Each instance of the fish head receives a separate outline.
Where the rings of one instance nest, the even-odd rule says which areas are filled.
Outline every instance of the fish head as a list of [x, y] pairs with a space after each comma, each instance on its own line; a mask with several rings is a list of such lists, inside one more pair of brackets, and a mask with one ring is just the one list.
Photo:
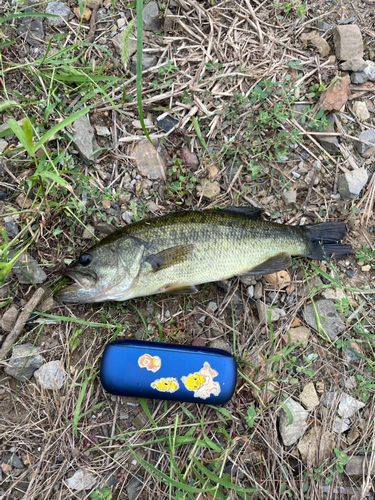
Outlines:
[[62, 302], [79, 303], [90, 303], [111, 300], [126, 300], [135, 284], [141, 265], [144, 246], [130, 239], [126, 245], [122, 242], [106, 243], [106, 239], [83, 253], [68, 266], [62, 274], [69, 278], [73, 281], [60, 288], [55, 294], [55, 299]]

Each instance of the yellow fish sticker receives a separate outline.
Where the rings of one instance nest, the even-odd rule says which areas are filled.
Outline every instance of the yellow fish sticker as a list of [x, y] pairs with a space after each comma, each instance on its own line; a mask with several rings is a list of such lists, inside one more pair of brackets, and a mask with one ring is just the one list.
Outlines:
[[161, 392], [165, 392], [172, 393], [176, 392], [179, 388], [179, 383], [177, 379], [173, 377], [169, 377], [167, 378], [162, 378], [158, 379], [151, 383], [151, 387]]
[[220, 374], [216, 370], [212, 368], [208, 362], [204, 362], [203, 368], [197, 372], [189, 374], [188, 376], [183, 376], [181, 379], [185, 386], [187, 390], [194, 392], [194, 397], [199, 398], [205, 399], [209, 398], [212, 393], [215, 397], [219, 395], [221, 391], [220, 384], [212, 380]]
[[158, 371], [161, 367], [161, 358], [158, 356], [152, 356], [146, 353], [147, 354], [142, 355], [138, 360], [138, 364], [140, 368], [145, 368], [149, 371], [153, 372], [154, 373]]

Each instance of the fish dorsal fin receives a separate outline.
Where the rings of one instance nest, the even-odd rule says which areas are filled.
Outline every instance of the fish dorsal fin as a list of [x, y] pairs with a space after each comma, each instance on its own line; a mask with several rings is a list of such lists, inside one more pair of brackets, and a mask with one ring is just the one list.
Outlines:
[[262, 219], [261, 218], [261, 217], [263, 210], [262, 208], [254, 207], [242, 207], [231, 206], [218, 210], [231, 214], [238, 215], [242, 215], [254, 220]]
[[291, 266], [292, 262], [291, 255], [286, 252], [282, 252], [268, 259], [262, 263], [247, 271], [251, 274], [259, 274], [259, 275], [275, 273], [283, 270]]
[[163, 293], [176, 294], [182, 294], [186, 295], [189, 294], [193, 294], [197, 292], [197, 288], [195, 286], [191, 285], [187, 285], [175, 283], [163, 288]]
[[180, 263], [185, 261], [194, 248], [194, 245], [190, 244], [186, 245], [179, 245], [172, 247], [166, 249], [156, 254], [149, 255], [144, 261], [151, 265], [153, 271], [156, 272], [166, 268]]

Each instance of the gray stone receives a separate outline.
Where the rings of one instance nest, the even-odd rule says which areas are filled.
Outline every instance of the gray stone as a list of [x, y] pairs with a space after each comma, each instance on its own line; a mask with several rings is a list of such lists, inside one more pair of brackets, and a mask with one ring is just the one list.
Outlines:
[[[331, 154], [335, 154], [339, 149], [339, 145], [338, 140], [336, 136], [323, 135], [319, 135], [315, 137], [318, 141], [327, 152]], [[329, 114], [325, 117], [329, 123], [328, 127], [320, 132], [334, 133], [335, 131], [334, 124], [335, 122], [333, 114]]]
[[[345, 468], [345, 473], [349, 476], [367, 476], [370, 471], [371, 476], [375, 474], [375, 462], [373, 462], [371, 470], [369, 470], [369, 467], [371, 459], [371, 454], [367, 454], [366, 456], [354, 456], [350, 458]], [[364, 495], [363, 498], [367, 498]]]
[[351, 17], [340, 21], [340, 25], [344, 25], [349, 24], [356, 21], [356, 18], [355, 17]]
[[[12, 269], [16, 275], [20, 284], [28, 284], [33, 283], [38, 284], [42, 283], [47, 279], [47, 275], [39, 265], [37, 261], [27, 252], [23, 252], [15, 264]], [[10, 252], [9, 257], [13, 258], [15, 254], [14, 252]]]
[[345, 419], [347, 418], [351, 418], [354, 414], [365, 406], [365, 403], [361, 401], [355, 399], [351, 396], [345, 393], [342, 393], [338, 409], [338, 413], [340, 417]]
[[368, 176], [366, 168], [359, 168], [345, 173], [340, 175], [338, 181], [338, 192], [343, 199], [354, 199], [358, 197], [362, 189], [366, 184], [368, 180]]
[[107, 127], [103, 126], [95, 125], [95, 128], [98, 135], [103, 137], [110, 136], [111, 136], [111, 132], [110, 131]]
[[[117, 53], [117, 54], [121, 56], [122, 52], [125, 33], [125, 31], [122, 31], [122, 32], [113, 37], [112, 42]], [[137, 40], [133, 37], [130, 38], [129, 47], [129, 57], [133, 56], [136, 53], [137, 49]]]
[[0, 289], [0, 299], [2, 299], [7, 298], [9, 293], [10, 289], [8, 285], [3, 285]]
[[173, 117], [168, 115], [164, 116], [163, 117], [164, 114], [160, 116], [163, 116], [162, 118], [157, 117], [157, 127], [166, 132], [169, 132], [173, 127], [179, 123], [179, 120]]
[[6, 332], [10, 332], [12, 329], [17, 319], [19, 311], [15, 306], [11, 306], [3, 315], [2, 319], [1, 320], [1, 325], [2, 329]]
[[321, 20], [319, 21], [318, 22], [318, 30], [321, 31], [326, 32], [332, 29], [332, 25], [329, 24], [322, 20]]
[[337, 434], [342, 433], [349, 429], [350, 427], [350, 420], [348, 419], [343, 419], [339, 417], [335, 417], [332, 428], [332, 431]]
[[[149, 69], [157, 65], [158, 61], [158, 57], [154, 55], [146, 53], [142, 53], [142, 71], [148, 70]], [[137, 58], [132, 56], [130, 70], [133, 74], [136, 74], [136, 70]]]
[[364, 70], [364, 72], [367, 76], [369, 81], [375, 81], [375, 66], [374, 62], [370, 61], [366, 61], [367, 66], [366, 67]]
[[2, 153], [8, 148], [8, 144], [4, 139], [0, 138], [0, 153]]
[[12, 217], [8, 216], [9, 217], [5, 217], [5, 230], [8, 236], [12, 238], [13, 239], [14, 238], [19, 234], [19, 230], [18, 226]]
[[12, 466], [19, 469], [24, 469], [24, 464], [16, 453], [9, 453], [5, 455], [2, 461], [6, 464], [10, 464]]
[[73, 14], [69, 8], [66, 4], [60, 1], [53, 1], [47, 5], [46, 12], [47, 14], [51, 14], [58, 15], [58, 18], [47, 18], [48, 24], [55, 27], [66, 26], [66, 22], [73, 17]]
[[74, 142], [79, 152], [81, 159], [87, 164], [94, 164], [99, 155], [100, 152], [94, 153], [99, 147], [97, 143], [95, 138], [93, 129], [91, 125], [87, 114], [77, 119], [73, 124], [74, 131], [73, 136]]
[[282, 193], [282, 197], [285, 204], [286, 205], [292, 205], [296, 203], [297, 199], [297, 192], [293, 190], [289, 190]]
[[289, 416], [287, 412], [281, 407], [279, 415], [279, 429], [283, 442], [284, 446], [289, 446], [295, 443], [305, 432], [307, 428], [307, 421], [309, 412], [302, 407], [299, 403], [291, 398], [284, 402], [284, 405], [288, 407], [293, 417], [293, 421], [289, 426]]
[[349, 59], [344, 62], [339, 66], [342, 71], [347, 71], [362, 72], [367, 67], [368, 63], [361, 57], [354, 57], [350, 59]]
[[63, 386], [66, 373], [62, 366], [61, 360], [54, 360], [56, 361], [51, 361], [42, 365], [39, 369], [35, 371], [34, 376], [37, 382], [43, 389], [54, 390], [59, 390]]
[[92, 240], [93, 236], [94, 233], [95, 235], [95, 229], [92, 225], [88, 224], [87, 225], [83, 232], [82, 237], [85, 240]]
[[254, 287], [255, 286], [251, 285], [247, 288], [246, 293], [249, 298], [253, 298], [254, 294]]
[[345, 331], [346, 329], [344, 318], [337, 312], [332, 301], [330, 300], [325, 299], [314, 302], [317, 314], [315, 313], [314, 304], [310, 304], [305, 307], [304, 317], [307, 324], [319, 332], [316, 315], [319, 318], [320, 324], [324, 331], [331, 340], [335, 341], [339, 335]]
[[174, 23], [173, 14], [170, 10], [171, 9], [166, 9], [164, 21], [164, 31], [165, 33], [169, 31], [173, 30]]
[[[375, 147], [375, 129], [368, 129], [364, 131], [357, 137], [360, 139], [373, 144], [374, 144]], [[368, 149], [372, 147], [368, 145], [358, 141], [357, 142], [354, 138], [353, 143], [356, 147], [359, 153], [360, 154], [361, 154], [365, 153]]]
[[161, 25], [161, 21], [159, 17], [159, 9], [158, 5], [155, 1], [151, 1], [144, 7], [143, 14], [143, 29], [146, 31], [154, 31], [159, 30]]
[[132, 423], [132, 424], [135, 428], [139, 430], [148, 425], [149, 423], [149, 421], [146, 415], [142, 412], [137, 415], [137, 416], [133, 418]]
[[142, 487], [142, 483], [137, 477], [133, 477], [127, 485], [126, 487], [127, 497], [128, 495], [128, 500], [136, 500]]
[[282, 317], [286, 316], [286, 312], [282, 309], [276, 308], [269, 309], [268, 306], [263, 301], [259, 300], [257, 300], [256, 304], [258, 313], [259, 321], [262, 322], [268, 323], [269, 320], [268, 315], [268, 310], [270, 310], [271, 315], [270, 316], [271, 322], [275, 322], [277, 321]]
[[134, 158], [138, 169], [141, 175], [153, 180], [157, 180], [165, 177], [166, 165], [164, 158], [164, 147], [157, 147], [157, 148], [146, 139], [144, 139], [135, 145], [132, 155]]
[[108, 473], [103, 477], [103, 479], [101, 485], [102, 488], [110, 488], [112, 491], [112, 493], [115, 489], [118, 483], [118, 481], [115, 476], [115, 471], [113, 471]]
[[261, 282], [257, 282], [254, 289], [254, 294], [253, 298], [256, 300], [260, 299], [262, 297], [263, 293], [262, 288], [262, 284]]
[[40, 354], [41, 350], [30, 343], [25, 343], [27, 344], [16, 345], [13, 350], [12, 357], [8, 361], [8, 366], [6, 366], [5, 371], [7, 374], [18, 380], [25, 381], [31, 378], [34, 373], [45, 361], [42, 355]]
[[[20, 36], [26, 34], [25, 39], [29, 45], [33, 46], [37, 46], [41, 45], [42, 41], [40, 40], [44, 40], [43, 17], [32, 17], [33, 16], [27, 17], [22, 18], [22, 24], [18, 27], [17, 32]], [[28, 8], [23, 11], [31, 14], [35, 12], [33, 9]]]
[[345, 357], [348, 362], [351, 363], [359, 364], [360, 363], [362, 358], [358, 355], [358, 352], [354, 349], [350, 347], [347, 347], [345, 353]]
[[211, 348], [220, 349], [229, 352], [231, 352], [231, 349], [228, 343], [222, 338], [218, 338], [211, 341], [210, 342], [210, 346]]
[[82, 469], [78, 469], [72, 477], [66, 480], [66, 483], [69, 488], [73, 490], [84, 490], [82, 489], [88, 490], [92, 489], [95, 485], [97, 481], [96, 477], [88, 472]]
[[256, 285], [257, 282], [254, 275], [249, 274], [245, 274], [239, 277], [241, 283], [247, 286], [254, 285]]
[[353, 72], [350, 77], [351, 79], [351, 83], [356, 84], [362, 84], [368, 81], [368, 77], [366, 73], [363, 71], [359, 71], [361, 72]]
[[338, 26], [334, 29], [333, 36], [336, 56], [338, 60], [346, 61], [355, 57], [359, 57], [363, 58], [364, 53], [363, 48], [363, 44], [362, 37], [360, 29], [357, 25], [350, 25], [344, 26], [340, 25], [342, 26]]

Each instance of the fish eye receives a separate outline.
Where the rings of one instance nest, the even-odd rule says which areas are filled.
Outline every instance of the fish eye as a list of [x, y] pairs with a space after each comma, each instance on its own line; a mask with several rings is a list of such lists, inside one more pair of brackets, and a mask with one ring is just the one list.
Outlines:
[[79, 258], [79, 263], [84, 266], [86, 266], [90, 264], [92, 260], [92, 256], [90, 254], [84, 253]]

